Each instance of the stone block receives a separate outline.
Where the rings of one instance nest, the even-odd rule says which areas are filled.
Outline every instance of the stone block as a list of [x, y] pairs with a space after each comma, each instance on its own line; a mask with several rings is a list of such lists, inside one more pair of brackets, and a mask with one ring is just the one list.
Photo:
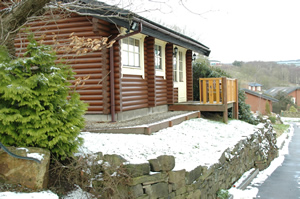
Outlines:
[[193, 170], [189, 172], [186, 172], [185, 178], [186, 180], [186, 184], [189, 185], [191, 184], [196, 180], [203, 174], [203, 170], [202, 166], [199, 166], [197, 167]]
[[132, 198], [137, 198], [143, 195], [144, 193], [143, 188], [144, 187], [140, 184], [133, 186], [129, 188], [130, 191], [132, 196], [134, 197]]
[[31, 189], [46, 189], [48, 184], [49, 175], [48, 171], [50, 162], [50, 153], [48, 150], [44, 149], [31, 147], [23, 148], [7, 147], [9, 151], [17, 155], [25, 157], [32, 157], [37, 158], [42, 162], [40, 163], [30, 160], [18, 159], [9, 155], [4, 151], [0, 149], [0, 175], [6, 183], [16, 184], [20, 184]]
[[167, 155], [163, 155], [158, 157], [157, 158], [161, 166], [161, 170], [164, 171], [171, 171], [175, 166], [175, 157], [173, 156]]
[[175, 166], [175, 158], [176, 157], [167, 155], [163, 155], [158, 157], [156, 158], [158, 159], [154, 159], [148, 160], [150, 164], [150, 167], [151, 171], [155, 172], [166, 171], [171, 171]]
[[158, 159], [152, 159], [148, 160], [148, 161], [150, 165], [150, 170], [153, 172], [157, 172], [161, 171], [161, 167], [159, 163]]
[[119, 155], [113, 154], [107, 154], [105, 155], [104, 156], [104, 161], [108, 162], [112, 167], [117, 167], [124, 163], [125, 162], [126, 162], [128, 161]]
[[146, 175], [133, 178], [132, 179], [130, 183], [128, 184], [131, 186], [139, 184], [147, 185], [148, 184], [152, 184], [160, 182], [167, 182], [168, 178], [167, 174], [165, 173], [157, 173], [159, 174], [150, 175]]
[[124, 165], [124, 167], [128, 173], [131, 177], [136, 177], [145, 175], [149, 175], [150, 171], [150, 167], [149, 163], [145, 163], [141, 164], [128, 164]]
[[185, 180], [185, 175], [186, 171], [184, 170], [180, 170], [178, 171], [170, 171], [169, 174], [169, 183], [173, 184], [172, 185], [172, 190], [176, 190], [181, 188], [182, 187], [186, 185]]
[[185, 198], [187, 199], [197, 199], [201, 198], [201, 192], [199, 189], [194, 192], [190, 194]]
[[155, 198], [164, 197], [168, 196], [169, 192], [168, 191], [168, 184], [164, 182], [160, 182], [162, 183], [158, 183], [151, 185], [146, 186], [145, 189], [146, 195], [147, 193], [150, 197], [151, 198]]

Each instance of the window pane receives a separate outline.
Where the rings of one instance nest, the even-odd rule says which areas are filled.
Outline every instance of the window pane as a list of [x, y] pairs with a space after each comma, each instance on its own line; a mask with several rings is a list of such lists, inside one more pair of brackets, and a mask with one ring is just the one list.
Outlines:
[[133, 53], [129, 53], [129, 66], [134, 66], [134, 54]]
[[134, 58], [135, 63], [134, 67], [135, 66], [139, 67], [139, 62], [140, 64], [139, 58], [139, 54], [135, 54], [135, 60]]
[[177, 73], [177, 66], [178, 68], [177, 64], [177, 60], [176, 57], [173, 57], [173, 77], [175, 82], [179, 81], [178, 80]]
[[131, 52], [135, 51], [134, 50], [134, 39], [133, 38], [129, 38], [129, 49], [127, 49]]
[[161, 46], [157, 45], [156, 44], [154, 49], [155, 51], [155, 68], [158, 69], [162, 69], [162, 60], [161, 53], [162, 55], [161, 50]]
[[127, 67], [129, 63], [128, 62], [128, 52], [124, 51], [126, 52], [123, 51], [122, 56], [122, 63], [123, 65], [127, 65]]
[[136, 40], [135, 38], [135, 43], [134, 48], [135, 46], [134, 51], [134, 52], [139, 53], [139, 40]]

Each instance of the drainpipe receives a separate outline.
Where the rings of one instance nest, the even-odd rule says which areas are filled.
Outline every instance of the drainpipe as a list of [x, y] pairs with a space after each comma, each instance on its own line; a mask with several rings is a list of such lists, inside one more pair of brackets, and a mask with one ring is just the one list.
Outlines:
[[[112, 45], [110, 48], [110, 90], [111, 108], [111, 122], [115, 122], [115, 94], [114, 71], [114, 50]], [[114, 40], [117, 41], [130, 36], [140, 33], [142, 30], [142, 23], [140, 22], [138, 30], [132, 32], [125, 35], [118, 36], [112, 40]]]

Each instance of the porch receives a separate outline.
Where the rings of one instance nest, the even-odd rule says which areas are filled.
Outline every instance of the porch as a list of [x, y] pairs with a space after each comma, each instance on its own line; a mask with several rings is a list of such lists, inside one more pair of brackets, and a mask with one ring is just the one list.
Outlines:
[[228, 109], [232, 108], [233, 118], [238, 119], [238, 88], [237, 79], [233, 79], [224, 77], [220, 78], [199, 78], [199, 87], [200, 101], [192, 101], [177, 103], [169, 105], [169, 111], [196, 111], [219, 112], [223, 112], [223, 122], [228, 123]]

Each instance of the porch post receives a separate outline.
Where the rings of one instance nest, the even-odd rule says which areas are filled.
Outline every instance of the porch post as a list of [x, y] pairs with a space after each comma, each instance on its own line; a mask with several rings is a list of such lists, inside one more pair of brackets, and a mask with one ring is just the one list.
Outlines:
[[167, 43], [166, 46], [165, 55], [166, 59], [165, 66], [166, 73], [167, 89], [167, 103], [170, 104], [174, 104], [174, 95], [173, 70], [173, 44], [169, 43]]
[[227, 81], [226, 77], [222, 77], [222, 84], [223, 100], [223, 108], [224, 106], [223, 113], [223, 121], [224, 123], [228, 123], [228, 111], [227, 96]]
[[233, 115], [234, 119], [238, 119], [238, 81], [236, 78], [235, 83], [235, 89], [234, 93], [235, 91], [235, 96], [236, 98], [234, 103], [233, 104]]
[[156, 105], [156, 84], [155, 65], [155, 54], [154, 49], [155, 41], [154, 37], [146, 37], [145, 42], [145, 70], [147, 77], [146, 76], [147, 81], [148, 93], [148, 106], [151, 107], [155, 107]]
[[193, 101], [193, 77], [192, 60], [192, 51], [190, 50], [189, 49], [186, 53], [186, 83], [187, 97], [187, 101]]

